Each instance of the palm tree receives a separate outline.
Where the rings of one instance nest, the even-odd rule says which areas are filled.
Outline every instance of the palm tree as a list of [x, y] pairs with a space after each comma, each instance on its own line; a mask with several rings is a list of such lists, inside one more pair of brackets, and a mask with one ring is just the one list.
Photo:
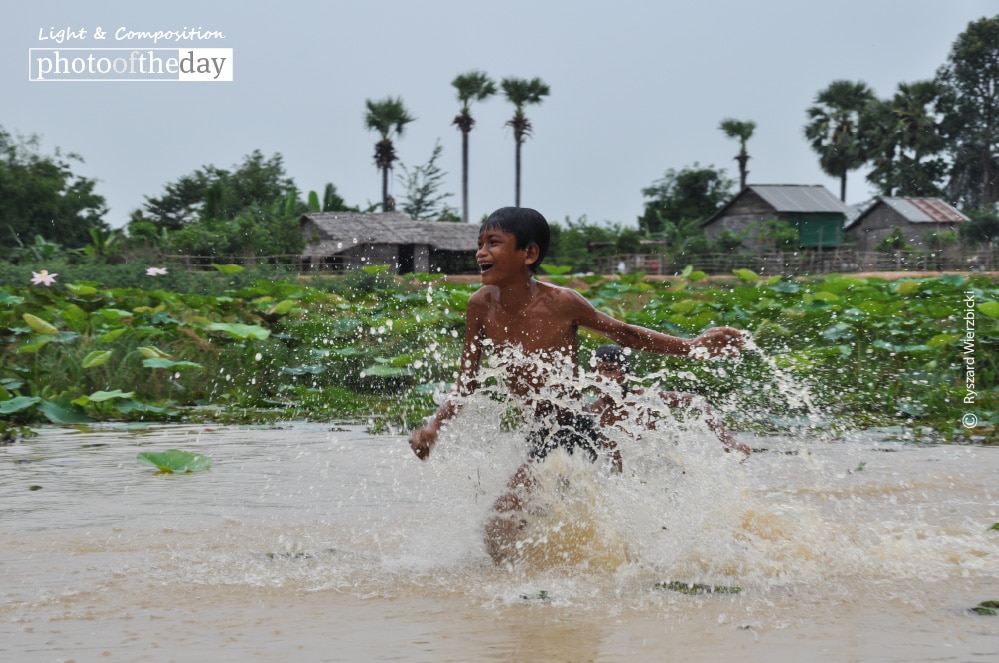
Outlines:
[[746, 144], [748, 140], [752, 135], [756, 127], [756, 123], [752, 121], [741, 121], [730, 118], [726, 118], [720, 124], [718, 128], [731, 138], [737, 138], [740, 143], [740, 152], [735, 158], [739, 164], [740, 176], [740, 190], [745, 188], [748, 174], [747, 163], [750, 158], [746, 150]]
[[550, 95], [550, 87], [539, 78], [536, 77], [530, 80], [510, 78], [504, 78], [500, 83], [507, 100], [514, 104], [515, 108], [514, 117], [505, 124], [513, 128], [515, 143], [515, 206], [520, 207], [521, 175], [521, 147], [526, 137], [530, 135], [532, 131], [531, 123], [523, 112], [524, 106], [532, 104], [540, 104], [543, 97]]
[[936, 108], [939, 102], [940, 88], [934, 80], [900, 84], [893, 100], [869, 102], [860, 118], [860, 135], [864, 153], [868, 156], [873, 167], [867, 179], [878, 185], [881, 195], [920, 196], [938, 196], [941, 192], [938, 184], [945, 176], [945, 163], [938, 155], [945, 145]]
[[841, 200], [845, 202], [847, 173], [861, 167], [867, 159], [858, 136], [859, 117], [868, 103], [876, 100], [874, 93], [865, 83], [840, 80], [833, 82], [816, 96], [815, 105], [806, 110], [810, 122], [805, 126], [804, 133], [813, 148], [819, 155], [821, 169], [830, 176], [841, 178]]
[[392, 140], [393, 136], [402, 136], [405, 125], [415, 120], [405, 108], [401, 98], [388, 97], [378, 102], [366, 100], [365, 124], [367, 129], [377, 131], [381, 138], [376, 144], [374, 158], [376, 166], [382, 171], [382, 211], [388, 211], [393, 207], [389, 204], [388, 183], [388, 175], [393, 163], [397, 158]]
[[469, 215], [468, 204], [468, 136], [473, 127], [475, 122], [470, 113], [470, 105], [472, 101], [483, 101], [497, 92], [495, 82], [486, 74], [478, 71], [472, 71], [458, 76], [450, 83], [457, 90], [457, 97], [461, 105], [461, 110], [452, 122], [462, 132], [462, 195], [463, 207], [462, 220], [467, 224]]
[[866, 179], [876, 186], [880, 195], [892, 197], [898, 184], [898, 157], [900, 138], [900, 122], [893, 103], [887, 100], [877, 100], [868, 104], [861, 116], [858, 127], [858, 135], [864, 146], [864, 151], [868, 155], [872, 168]]

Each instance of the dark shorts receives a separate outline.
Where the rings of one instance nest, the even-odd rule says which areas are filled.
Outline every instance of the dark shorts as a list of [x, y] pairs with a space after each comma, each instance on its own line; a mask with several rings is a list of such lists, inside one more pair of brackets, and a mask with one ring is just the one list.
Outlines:
[[592, 417], [581, 415], [573, 415], [562, 420], [555, 426], [538, 426], [529, 433], [527, 438], [530, 450], [528, 455], [532, 459], [543, 459], [551, 452], [557, 449], [563, 449], [572, 456], [577, 449], [587, 456], [592, 463], [598, 459], [598, 451], [602, 446], [602, 437], [596, 421]]

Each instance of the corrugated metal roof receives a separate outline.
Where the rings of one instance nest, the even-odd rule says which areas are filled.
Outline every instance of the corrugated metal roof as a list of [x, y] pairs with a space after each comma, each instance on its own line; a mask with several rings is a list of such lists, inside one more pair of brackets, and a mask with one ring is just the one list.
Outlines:
[[778, 212], [792, 213], [797, 212], [809, 213], [826, 212], [848, 214], [850, 209], [822, 185], [749, 185], [747, 188], [753, 191], [774, 208]]
[[879, 198], [859, 216], [846, 225], [846, 230], [852, 230], [861, 224], [864, 219], [880, 205], [887, 205], [905, 220], [912, 223], [949, 223], [968, 222], [969, 218], [944, 201], [938, 198], [883, 197]]
[[939, 198], [916, 198], [894, 197], [881, 197], [882, 201], [893, 209], [909, 222], [918, 223], [945, 223], [969, 221], [969, 218]]
[[348, 212], [327, 212], [323, 213], [307, 213], [300, 218], [302, 223], [309, 221], [313, 223], [319, 236], [318, 240], [305, 248], [305, 255], [334, 255], [361, 244], [423, 244], [439, 250], [460, 251], [473, 251], [477, 249], [479, 224], [424, 221], [417, 221], [400, 212], [374, 213]]

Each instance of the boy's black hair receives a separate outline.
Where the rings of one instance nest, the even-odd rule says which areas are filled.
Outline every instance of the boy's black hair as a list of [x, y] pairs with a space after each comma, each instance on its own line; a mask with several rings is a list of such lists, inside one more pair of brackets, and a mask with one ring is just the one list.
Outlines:
[[480, 233], [488, 229], [497, 228], [502, 231], [512, 234], [516, 240], [516, 248], [520, 250], [528, 248], [535, 244], [538, 248], [538, 258], [531, 266], [531, 273], [536, 272], [546, 255], [549, 247], [550, 239], [550, 230], [548, 222], [543, 215], [531, 208], [515, 207], [503, 207], [490, 214], [480, 226]]
[[612, 362], [618, 364], [621, 368], [623, 373], [630, 373], [630, 362], [627, 354], [620, 346], [607, 344], [597, 347], [594, 353], [594, 356], [597, 362]]

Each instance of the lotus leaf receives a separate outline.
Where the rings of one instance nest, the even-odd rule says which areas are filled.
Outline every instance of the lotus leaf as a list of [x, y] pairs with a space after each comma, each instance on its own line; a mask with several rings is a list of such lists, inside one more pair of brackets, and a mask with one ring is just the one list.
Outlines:
[[22, 317], [25, 322], [38, 334], [45, 335], [53, 335], [58, 334], [58, 329], [48, 322], [36, 316], [26, 312]]
[[211, 459], [203, 455], [191, 452], [174, 449], [169, 449], [162, 452], [142, 452], [137, 455], [138, 463], [158, 468], [163, 473], [188, 473], [207, 470], [211, 468]]
[[83, 360], [81, 364], [83, 368], [88, 369], [98, 367], [104, 364], [109, 360], [113, 353], [109, 350], [105, 351], [94, 351], [89, 353]]

